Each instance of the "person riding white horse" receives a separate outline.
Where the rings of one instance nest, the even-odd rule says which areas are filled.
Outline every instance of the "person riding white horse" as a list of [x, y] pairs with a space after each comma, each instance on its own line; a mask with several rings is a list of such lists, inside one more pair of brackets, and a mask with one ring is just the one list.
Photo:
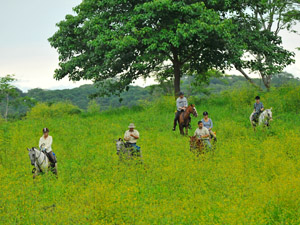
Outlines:
[[53, 140], [52, 136], [49, 136], [49, 129], [47, 128], [43, 128], [43, 135], [40, 139], [39, 142], [39, 146], [42, 151], [46, 154], [50, 162], [50, 164], [54, 171], [55, 171], [55, 167], [56, 159], [53, 153], [52, 148], [52, 144]]
[[254, 109], [252, 115], [252, 121], [257, 122], [258, 122], [259, 117], [260, 115], [264, 110], [264, 106], [262, 102], [260, 100], [260, 96], [256, 96], [255, 99], [256, 102], [254, 104]]
[[264, 110], [261, 114], [260, 114], [258, 119], [257, 122], [253, 120], [253, 115], [254, 113], [251, 114], [249, 120], [250, 118], [250, 121], [253, 127], [255, 128], [256, 124], [260, 125], [263, 124], [268, 127], [270, 126], [270, 122], [273, 121], [272, 112], [272, 108]]

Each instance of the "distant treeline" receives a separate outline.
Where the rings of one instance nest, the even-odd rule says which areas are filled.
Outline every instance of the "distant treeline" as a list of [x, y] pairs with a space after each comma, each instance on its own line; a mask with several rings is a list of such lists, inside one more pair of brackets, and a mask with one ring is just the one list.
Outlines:
[[[160, 84], [148, 86], [144, 88], [137, 86], [131, 86], [129, 90], [121, 94], [121, 96], [100, 97], [95, 99], [99, 106], [101, 111], [124, 106], [125, 107], [131, 107], [139, 104], [143, 100], [152, 101], [164, 95], [173, 95], [173, 81], [169, 81]], [[37, 102], [43, 102], [50, 105], [57, 102], [61, 102], [65, 101], [69, 102], [83, 110], [87, 110], [92, 95], [97, 93], [98, 89], [93, 85], [83, 85], [75, 89], [54, 90], [32, 89], [25, 93], [20, 90], [16, 90], [19, 92], [21, 97], [28, 97], [33, 99]], [[243, 87], [249, 85], [242, 76], [223, 76], [225, 77], [211, 78], [208, 84], [204, 83], [200, 85], [195, 85], [193, 77], [183, 77], [181, 87], [187, 96], [193, 96], [197, 98], [208, 97], [212, 94], [219, 93], [223, 91]], [[273, 77], [272, 83], [275, 88], [287, 84], [293, 84], [300, 85], [300, 80], [292, 75], [287, 73], [283, 73]], [[13, 105], [9, 109], [9, 116], [11, 119], [18, 118], [25, 115], [29, 108], [22, 105], [19, 106]], [[260, 79], [254, 79], [255, 82], [263, 88]], [[0, 107], [1, 113], [4, 110], [3, 103]]]

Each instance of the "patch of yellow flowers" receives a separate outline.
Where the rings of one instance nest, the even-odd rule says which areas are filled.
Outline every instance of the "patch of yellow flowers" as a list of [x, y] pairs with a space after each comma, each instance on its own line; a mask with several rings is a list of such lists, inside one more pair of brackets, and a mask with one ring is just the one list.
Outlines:
[[[0, 154], [1, 158], [0, 171], [0, 224], [300, 224], [300, 161], [299, 148], [300, 144], [299, 119], [294, 122], [296, 126], [291, 130], [283, 120], [275, 119], [270, 130], [258, 129], [255, 134], [247, 121], [249, 115], [228, 117], [232, 109], [210, 105], [197, 107], [200, 112], [208, 108], [218, 134], [218, 142], [214, 152], [207, 153], [204, 157], [196, 158], [189, 150], [188, 138], [180, 136], [178, 131], [171, 132], [173, 116], [172, 111], [159, 109], [159, 105], [154, 105], [138, 113], [130, 110], [112, 114], [107, 113], [85, 116], [78, 115], [39, 119], [32, 114], [30, 119], [7, 124], [5, 129], [1, 129], [1, 143]], [[53, 149], [58, 159], [58, 179], [49, 173], [32, 180], [31, 167], [26, 147], [37, 146], [42, 127], [49, 127], [54, 140]], [[121, 162], [117, 158], [114, 140], [122, 136], [130, 122], [134, 122], [141, 137], [138, 143], [142, 148], [144, 164], [141, 164], [136, 160]], [[192, 134], [196, 128], [197, 120], [192, 118]], [[167, 99], [165, 104], [171, 104], [172, 100]]]

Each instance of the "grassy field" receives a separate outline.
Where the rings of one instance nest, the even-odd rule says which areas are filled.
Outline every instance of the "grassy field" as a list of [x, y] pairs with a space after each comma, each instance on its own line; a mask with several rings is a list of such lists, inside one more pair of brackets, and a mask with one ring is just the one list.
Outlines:
[[[299, 152], [300, 140], [300, 120], [297, 107], [300, 101], [299, 89], [290, 87], [263, 94], [263, 101], [266, 107], [273, 107], [274, 120], [270, 130], [259, 129], [254, 134], [248, 118], [252, 110], [254, 92], [250, 90], [241, 90], [224, 93], [220, 96], [202, 101], [194, 99], [198, 112], [208, 111], [214, 123], [218, 138], [216, 153], [207, 153], [204, 158], [196, 158], [189, 150], [188, 137], [179, 136], [179, 131], [171, 132], [174, 110], [173, 98], [164, 98], [154, 104], [143, 102], [141, 106], [130, 109], [125, 108], [97, 114], [59, 115], [45, 118], [38, 108], [24, 120], [1, 124], [0, 135], [0, 224], [300, 224], [300, 156]], [[43, 127], [48, 127], [54, 140], [53, 148], [58, 158], [59, 180], [50, 174], [43, 175], [33, 181], [31, 172], [32, 168], [26, 148], [37, 145]], [[139, 164], [134, 161], [120, 163], [117, 158], [114, 140], [122, 136], [130, 122], [135, 122], [141, 138], [138, 143], [142, 148], [144, 164]], [[192, 120], [193, 133], [199, 118]]]

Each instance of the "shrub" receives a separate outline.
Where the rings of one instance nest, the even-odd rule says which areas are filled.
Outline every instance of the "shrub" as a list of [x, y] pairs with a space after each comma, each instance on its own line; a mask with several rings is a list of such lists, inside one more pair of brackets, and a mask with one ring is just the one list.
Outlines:
[[81, 111], [78, 107], [73, 105], [69, 102], [59, 102], [57, 103], [56, 103], [49, 105], [45, 103], [40, 103], [38, 104], [30, 110], [27, 114], [27, 118], [34, 118], [32, 119], [41, 118], [47, 118], [58, 117], [62, 116], [67, 115], [79, 114]]
[[87, 112], [93, 114], [100, 112], [100, 106], [94, 98], [93, 100], [89, 101], [88, 105]]

